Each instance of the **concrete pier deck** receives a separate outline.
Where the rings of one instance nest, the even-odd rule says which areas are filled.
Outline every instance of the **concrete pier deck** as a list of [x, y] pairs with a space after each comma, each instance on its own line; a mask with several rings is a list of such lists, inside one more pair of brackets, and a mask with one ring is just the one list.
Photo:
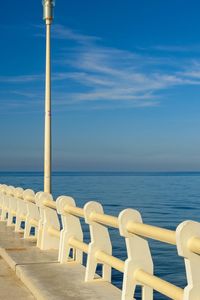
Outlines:
[[[5, 222], [0, 222], [0, 255], [3, 260], [0, 260], [4, 265], [4, 270], [7, 267], [7, 272], [11, 272], [14, 279], [13, 280], [20, 283], [18, 287], [21, 293], [25, 295], [20, 298], [14, 297], [2, 297], [5, 299], [30, 299], [53, 300], [106, 300], [104, 299], [120, 300], [121, 296], [121, 291], [109, 283], [104, 282], [98, 279], [97, 282], [88, 283], [84, 283], [85, 267], [79, 264], [72, 262], [65, 264], [60, 264], [57, 259], [58, 255], [58, 252], [54, 250], [46, 251], [42, 251], [35, 246], [35, 241], [31, 240], [24, 240], [21, 233], [13, 233], [13, 227], [7, 227]], [[5, 292], [8, 291], [5, 279]], [[15, 287], [12, 285], [12, 290], [14, 294]], [[9, 265], [10, 269], [9, 270], [5, 263], [5, 262]]]
[[1, 258], [0, 259], [0, 299], [11, 300], [11, 299], [20, 300], [32, 300], [36, 298], [32, 295], [32, 294], [25, 286], [21, 281], [21, 280], [17, 278], [15, 273], [9, 267], [5, 261]]

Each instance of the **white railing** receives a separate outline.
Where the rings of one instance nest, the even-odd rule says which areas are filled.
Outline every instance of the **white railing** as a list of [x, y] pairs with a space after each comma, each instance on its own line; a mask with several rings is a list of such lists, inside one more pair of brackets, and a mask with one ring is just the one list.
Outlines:
[[[87, 259], [85, 277], [86, 282], [98, 282], [95, 275], [98, 263], [102, 265], [102, 279], [111, 283], [111, 273], [113, 268], [123, 273], [122, 300], [132, 300], [134, 296], [136, 286], [140, 285], [142, 289], [142, 300], [153, 300], [153, 289], [172, 299], [179, 300], [200, 300], [200, 223], [191, 221], [186, 221], [180, 224], [175, 231], [173, 231], [149, 225], [143, 223], [141, 215], [138, 211], [131, 209], [126, 209], [121, 212], [118, 217], [106, 215], [101, 204], [93, 201], [88, 203], [82, 208], [77, 207], [75, 201], [72, 197], [65, 196], [61, 196], [54, 202], [52, 195], [42, 192], [35, 193], [31, 190], [25, 190], [4, 185], [0, 185], [0, 197], [1, 221], [6, 221], [8, 226], [13, 226], [16, 231], [24, 231], [24, 239], [33, 238], [37, 239], [37, 245], [41, 250], [58, 249], [58, 259], [60, 263], [68, 263], [73, 260], [82, 265], [83, 257], [83, 253], [87, 253]], [[153, 272], [154, 266], [147, 238], [156, 240], [173, 245], [177, 247], [178, 255], [184, 258], [187, 282], [187, 286], [183, 289], [172, 284], [155, 276]], [[109, 232], [107, 227], [112, 227], [119, 230], [119, 235], [125, 239], [127, 254], [127, 258], [125, 262], [112, 255], [112, 245]], [[90, 230], [90, 243], [86, 244], [83, 240], [83, 233], [80, 218], [84, 219]], [[58, 217], [58, 213], [61, 217], [61, 225]]]

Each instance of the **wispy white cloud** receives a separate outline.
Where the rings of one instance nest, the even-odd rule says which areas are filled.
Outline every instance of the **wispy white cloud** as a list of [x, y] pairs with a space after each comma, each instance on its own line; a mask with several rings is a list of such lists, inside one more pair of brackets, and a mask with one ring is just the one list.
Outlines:
[[[169, 66], [169, 61], [162, 61], [161, 58], [154, 58], [136, 53], [94, 45], [87, 45], [87, 47], [78, 47], [77, 51], [72, 55], [70, 60], [65, 61], [65, 55], [61, 57], [62, 64], [70, 65], [75, 71], [69, 74], [71, 79], [78, 82], [82, 85], [88, 87], [88, 90], [81, 93], [75, 93], [69, 96], [74, 100], [75, 103], [82, 101], [114, 101], [113, 107], [117, 101], [121, 101], [125, 105], [129, 105], [129, 101], [133, 101], [138, 106], [151, 106], [158, 105], [161, 92], [168, 90], [168, 89], [176, 86], [191, 85], [200, 85], [200, 80], [192, 78], [192, 76], [186, 76], [186, 71], [181, 64], [177, 66], [176, 64], [172, 63], [173, 67], [170, 71], [165, 68]], [[160, 67], [161, 61], [163, 66], [165, 64], [164, 68]]]
[[181, 76], [182, 76], [187, 79], [192, 81], [193, 82], [199, 82], [200, 78], [200, 61], [193, 60], [189, 65], [185, 66], [184, 70], [179, 73], [180, 75]]
[[164, 52], [187, 52], [199, 52], [200, 50], [200, 45], [185, 45], [187, 46], [181, 45], [154, 45], [156, 46], [142, 47], [138, 47], [138, 49], [145, 50], [154, 50]]
[[98, 38], [100, 37], [84, 35], [76, 31], [72, 30], [71, 29], [58, 24], [55, 24], [53, 28], [52, 35], [53, 33], [53, 38], [58, 39], [66, 39], [71, 40], [77, 42], [81, 44], [87, 44], [93, 42], [95, 42], [102, 39]]
[[[101, 38], [94, 36], [84, 35], [80, 33], [77, 31], [71, 29], [59, 24], [54, 24], [54, 26], [52, 28], [52, 38], [56, 39], [65, 40], [70, 40], [80, 44], [90, 44], [93, 42], [95, 42], [101, 40]], [[45, 33], [43, 32], [38, 32], [37, 31], [36, 36], [41, 37], [45, 37]], [[43, 26], [38, 26], [38, 25], [34, 27], [41, 29], [40, 30], [44, 29], [43, 28]]]
[[14, 76], [0, 76], [0, 82], [3, 83], [28, 83], [41, 80], [45, 77], [41, 75], [16, 75]]
[[[53, 96], [56, 100], [55, 104], [57, 108], [65, 106], [74, 109], [83, 108], [92, 109], [144, 107], [149, 107], [158, 106], [162, 99], [164, 93], [174, 87], [190, 85], [200, 85], [200, 60], [195, 60], [187, 57], [168, 56], [156, 55], [156, 51], [163, 51], [172, 52], [177, 51], [186, 52], [190, 49], [197, 49], [197, 47], [165, 46], [148, 47], [151, 54], [144, 53], [143, 49], [138, 49], [133, 52], [125, 50], [103, 46], [103, 42], [99, 37], [85, 35], [79, 32], [74, 31], [61, 25], [54, 25], [53, 30], [53, 38], [62, 40], [63, 48], [56, 55], [55, 61], [59, 72], [53, 72], [52, 76], [54, 89]], [[17, 84], [21, 84], [11, 93], [21, 97], [35, 99], [43, 99], [43, 93], [44, 74], [37, 74], [35, 75], [0, 76], [0, 83]], [[36, 82], [40, 85], [34, 86], [34, 90], [29, 91], [27, 88], [30, 84]], [[38, 106], [43, 101], [38, 101], [33, 104]], [[73, 43], [69, 44], [64, 42], [69, 40]], [[156, 50], [153, 55], [152, 50]], [[24, 101], [22, 105], [27, 105]], [[24, 89], [21, 87], [24, 83]]]

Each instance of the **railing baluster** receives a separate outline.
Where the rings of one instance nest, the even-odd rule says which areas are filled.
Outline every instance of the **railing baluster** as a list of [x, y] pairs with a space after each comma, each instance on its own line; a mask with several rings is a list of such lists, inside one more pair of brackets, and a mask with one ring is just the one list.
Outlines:
[[[130, 221], [136, 222], [140, 224], [143, 224], [142, 218], [139, 212], [135, 210], [131, 209], [126, 209], [120, 213], [118, 220], [119, 220], [119, 228], [121, 236], [125, 238], [126, 245], [127, 251], [127, 259], [125, 263], [123, 282], [122, 295], [122, 300], [132, 300], [137, 284], [141, 285], [133, 275], [138, 268], [143, 270], [149, 273], [149, 274], [153, 274], [153, 263], [149, 246], [147, 241], [143, 238], [129, 232], [127, 226]], [[142, 285], [142, 300], [153, 300], [153, 289], [146, 285]]]
[[112, 254], [112, 246], [109, 233], [107, 227], [99, 223], [92, 221], [91, 221], [90, 217], [92, 213], [98, 213], [102, 214], [104, 213], [103, 208], [101, 204], [97, 202], [92, 201], [88, 203], [87, 203], [84, 208], [85, 216], [85, 220], [88, 225], [89, 223], [91, 241], [89, 245], [88, 257], [87, 262], [85, 280], [88, 281], [92, 281], [95, 279], [95, 275], [97, 266], [98, 263], [102, 264], [102, 276], [103, 280], [111, 282], [111, 266], [108, 264], [100, 260], [96, 255], [97, 251], [99, 254], [99, 251], [111, 256]]
[[183, 300], [200, 300], [200, 259], [199, 255], [191, 251], [190, 247], [192, 246], [192, 242], [193, 238], [200, 238], [200, 223], [191, 221], [185, 221], [178, 226], [176, 232], [177, 246], [178, 254], [182, 257], [184, 257], [186, 272], [188, 285], [185, 287], [184, 292], [184, 296]]
[[57, 211], [45, 205], [45, 201], [53, 202], [56, 203], [53, 201], [53, 197], [50, 194], [46, 193], [41, 193], [36, 198], [36, 202], [40, 209], [41, 219], [42, 219], [39, 224], [39, 232], [40, 236], [37, 245], [41, 250], [55, 249], [59, 249], [59, 245], [60, 239], [58, 235], [51, 233], [53, 232], [51, 229], [55, 230], [58, 234], [60, 231], [60, 224], [58, 218]]
[[22, 231], [21, 223], [24, 221], [23, 215], [25, 218], [27, 214], [27, 209], [26, 204], [24, 200], [23, 195], [24, 190], [21, 188], [16, 188], [15, 191], [16, 207], [17, 205], [16, 214], [16, 218], [15, 231], [18, 232]]
[[79, 217], [76, 216], [68, 213], [65, 211], [65, 207], [68, 206], [74, 208], [76, 207], [75, 200], [71, 197], [65, 196], [61, 196], [56, 200], [57, 210], [60, 215], [61, 213], [62, 224], [63, 228], [61, 232], [61, 235], [59, 251], [59, 261], [62, 263], [68, 262], [70, 258], [70, 253], [71, 249], [73, 252], [73, 259], [77, 262], [81, 264], [82, 264], [83, 255], [83, 251], [77, 248], [70, 244], [70, 239], [72, 238], [78, 240], [79, 242], [83, 242], [83, 233]]

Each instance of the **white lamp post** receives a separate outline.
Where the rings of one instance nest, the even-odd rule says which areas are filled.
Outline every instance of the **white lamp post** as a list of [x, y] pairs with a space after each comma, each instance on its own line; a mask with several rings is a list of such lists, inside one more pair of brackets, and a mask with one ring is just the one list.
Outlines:
[[42, 1], [43, 7], [43, 19], [45, 20], [46, 26], [46, 70], [45, 93], [45, 117], [44, 150], [44, 191], [48, 193], [51, 193], [51, 140], [51, 47], [50, 40], [51, 28], [51, 24], [53, 20], [53, 12], [55, 4], [55, 0], [44, 0]]

